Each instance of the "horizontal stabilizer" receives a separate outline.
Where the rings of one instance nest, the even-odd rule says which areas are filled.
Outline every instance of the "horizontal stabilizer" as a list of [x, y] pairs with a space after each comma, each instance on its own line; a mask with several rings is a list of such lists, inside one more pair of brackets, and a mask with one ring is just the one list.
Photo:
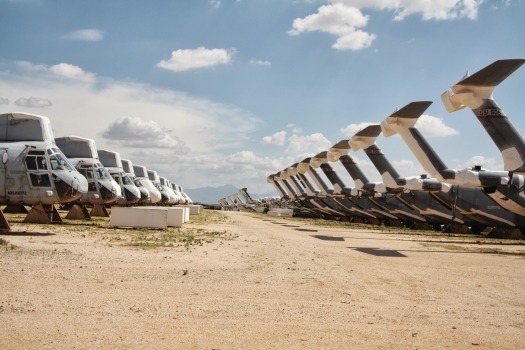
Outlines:
[[495, 87], [499, 84], [525, 63], [525, 59], [509, 59], [505, 60], [498, 60], [488, 66], [458, 82], [456, 85], [485, 86]]
[[399, 118], [416, 119], [420, 117], [432, 103], [432, 101], [419, 101], [415, 102], [412, 102], [400, 109], [391, 114], [388, 118]]
[[319, 167], [322, 164], [327, 162], [328, 160], [327, 151], [325, 151], [318, 153], [318, 154], [311, 158], [310, 165], [315, 168]]
[[381, 133], [381, 128], [379, 124], [374, 124], [376, 125], [370, 125], [361, 130], [354, 135], [354, 136], [367, 137], [376, 137], [380, 135]]
[[349, 142], [349, 140], [341, 140], [336, 144], [331, 147], [331, 149], [335, 149], [348, 150], [350, 149]]

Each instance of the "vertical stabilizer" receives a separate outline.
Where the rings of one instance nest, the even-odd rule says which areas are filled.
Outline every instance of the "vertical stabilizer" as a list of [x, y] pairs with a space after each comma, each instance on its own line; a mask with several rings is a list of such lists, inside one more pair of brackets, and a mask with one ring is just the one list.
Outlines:
[[381, 126], [378, 124], [374, 125], [370, 125], [352, 136], [351, 140], [349, 143], [353, 151], [357, 151], [363, 149], [365, 153], [380, 173], [386, 187], [393, 188], [406, 185], [406, 180], [400, 177], [400, 175], [385, 156], [383, 152], [377, 146], [375, 142], [381, 131]]
[[504, 80], [525, 63], [525, 59], [511, 59], [507, 60], [498, 60], [474, 74], [463, 79], [440, 96], [448, 112], [453, 112], [467, 107], [471, 109], [499, 149], [504, 161], [504, 170], [512, 172], [525, 173], [525, 142], [521, 135], [494, 100], [492, 95], [496, 87]]
[[418, 119], [429, 106], [433, 102], [425, 101], [415, 102], [410, 103], [401, 109], [395, 112], [388, 117], [381, 123], [381, 127], [383, 134], [387, 137], [397, 134], [401, 136], [425, 170], [432, 176], [445, 181], [455, 177], [453, 172], [449, 174], [447, 166], [423, 137], [415, 125]]

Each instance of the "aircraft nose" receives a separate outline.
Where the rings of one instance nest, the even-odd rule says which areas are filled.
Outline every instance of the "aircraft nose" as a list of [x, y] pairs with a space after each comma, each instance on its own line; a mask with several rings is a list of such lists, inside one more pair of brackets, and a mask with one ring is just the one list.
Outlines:
[[133, 203], [137, 202], [140, 198], [140, 192], [137, 187], [133, 186], [125, 186], [124, 188], [126, 200], [129, 203]]
[[112, 201], [117, 199], [120, 195], [114, 186], [111, 185], [111, 183], [107, 183], [100, 181], [99, 182], [99, 189], [101, 197], [104, 201]]
[[64, 174], [60, 173], [55, 173], [53, 177], [56, 190], [61, 202], [65, 203], [73, 201], [78, 199], [84, 194], [88, 192], [88, 182], [84, 176], [77, 172], [69, 172]]

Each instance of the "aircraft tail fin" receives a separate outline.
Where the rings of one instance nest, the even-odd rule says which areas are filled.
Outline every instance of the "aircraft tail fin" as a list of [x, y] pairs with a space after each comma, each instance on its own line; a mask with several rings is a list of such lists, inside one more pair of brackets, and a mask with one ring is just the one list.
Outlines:
[[504, 169], [512, 172], [525, 173], [525, 141], [521, 135], [494, 100], [492, 96], [494, 88], [525, 63], [525, 59], [509, 59], [496, 61], [472, 75], [465, 78], [453, 86], [442, 95], [442, 100], [448, 112], [452, 112], [467, 107], [471, 109], [485, 129], [500, 151], [504, 161]]
[[406, 127], [413, 127], [417, 121], [420, 116], [425, 112], [432, 103], [431, 101], [416, 101], [408, 104], [402, 108], [396, 111], [389, 116], [381, 123], [381, 127], [383, 134], [387, 137], [394, 135], [400, 132], [401, 129], [399, 127], [401, 123]]
[[373, 125], [369, 125], [352, 136], [351, 140], [349, 143], [353, 151], [357, 151], [361, 149], [365, 149], [374, 144], [376, 139], [381, 133], [381, 127], [378, 123]]
[[441, 99], [447, 111], [452, 112], [468, 107], [473, 109], [479, 107], [482, 103], [483, 99], [491, 98], [493, 92], [495, 88], [515, 71], [525, 63], [525, 59], [508, 59], [496, 61], [475, 73], [464, 78], [442, 94]]

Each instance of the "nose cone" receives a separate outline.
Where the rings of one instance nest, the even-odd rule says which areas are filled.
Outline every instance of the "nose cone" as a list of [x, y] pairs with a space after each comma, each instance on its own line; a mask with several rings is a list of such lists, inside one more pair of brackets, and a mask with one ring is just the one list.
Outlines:
[[138, 187], [140, 191], [140, 202], [144, 203], [150, 201], [150, 192], [144, 187]]
[[100, 196], [101, 197], [102, 203], [109, 203], [113, 202], [118, 199], [121, 195], [121, 189], [119, 185], [114, 181], [98, 180]]
[[159, 191], [155, 189], [151, 189], [150, 191], [149, 189], [150, 195], [150, 199], [151, 203], [157, 203], [161, 201], [162, 200], [162, 196], [160, 192]]
[[127, 204], [131, 204], [135, 203], [139, 201], [141, 196], [140, 191], [136, 186], [132, 185], [125, 185], [124, 188], [124, 192], [127, 203]]
[[76, 171], [70, 171], [66, 172], [59, 172], [53, 173], [53, 178], [55, 187], [61, 203], [66, 203], [74, 201], [80, 198], [84, 194], [88, 192], [88, 182], [86, 178]]

